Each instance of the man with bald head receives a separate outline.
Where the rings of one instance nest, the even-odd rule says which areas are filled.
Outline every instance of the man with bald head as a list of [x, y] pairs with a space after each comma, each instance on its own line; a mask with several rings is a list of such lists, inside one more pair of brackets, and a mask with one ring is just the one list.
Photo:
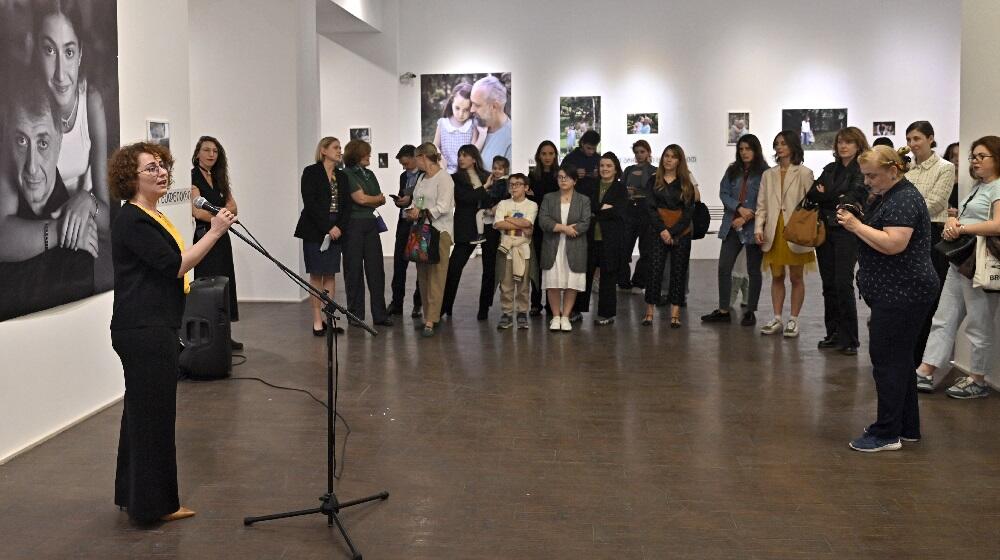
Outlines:
[[481, 125], [487, 127], [487, 134], [481, 153], [484, 162], [492, 162], [495, 156], [504, 156], [509, 162], [512, 158], [511, 147], [512, 142], [511, 121], [505, 111], [508, 95], [507, 89], [499, 79], [491, 74], [475, 82], [471, 92], [471, 111], [478, 119]]

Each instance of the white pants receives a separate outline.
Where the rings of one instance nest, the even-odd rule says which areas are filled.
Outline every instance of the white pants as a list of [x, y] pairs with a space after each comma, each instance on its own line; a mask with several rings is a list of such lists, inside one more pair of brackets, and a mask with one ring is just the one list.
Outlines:
[[922, 361], [938, 368], [947, 368], [952, 357], [957, 332], [964, 318], [966, 322], [965, 333], [971, 345], [970, 362], [968, 366], [972, 373], [986, 375], [990, 373], [992, 368], [990, 362], [995, 338], [994, 323], [1000, 299], [1000, 294], [986, 292], [981, 289], [973, 288], [971, 279], [966, 278], [959, 273], [954, 265], [950, 265], [937, 309], [932, 321], [931, 329], [925, 349]]

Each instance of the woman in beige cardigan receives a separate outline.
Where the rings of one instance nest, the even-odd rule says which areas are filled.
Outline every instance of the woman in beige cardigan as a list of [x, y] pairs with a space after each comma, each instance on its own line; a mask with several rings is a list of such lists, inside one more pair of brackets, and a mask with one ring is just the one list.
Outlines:
[[[807, 265], [815, 267], [815, 254], [813, 248], [798, 245], [785, 241], [784, 232], [785, 217], [789, 217], [813, 183], [814, 178], [812, 170], [802, 164], [804, 153], [797, 133], [790, 131], [782, 131], [775, 138], [773, 144], [777, 165], [765, 171], [762, 178], [756, 213], [755, 235], [763, 253], [763, 266], [771, 272], [772, 278], [771, 292], [774, 318], [759, 330], [764, 335], [776, 334], [784, 329], [784, 338], [796, 338], [799, 334], [798, 316], [805, 299], [804, 272]], [[786, 291], [785, 284], [786, 266], [791, 285], [791, 315], [786, 326], [782, 320], [782, 312]]]

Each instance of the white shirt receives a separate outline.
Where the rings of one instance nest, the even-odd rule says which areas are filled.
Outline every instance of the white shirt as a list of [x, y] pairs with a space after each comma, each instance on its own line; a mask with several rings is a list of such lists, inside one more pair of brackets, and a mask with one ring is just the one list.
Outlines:
[[[526, 198], [516, 203], [513, 199], [505, 199], [499, 202], [495, 210], [495, 218], [497, 223], [504, 221], [508, 218], [512, 217], [519, 218], [524, 218], [534, 223], [539, 208], [535, 202]], [[502, 230], [502, 235], [516, 235], [515, 231], [520, 232], [520, 230]]]
[[454, 195], [454, 183], [452, 178], [442, 167], [433, 177], [429, 177], [425, 174], [421, 175], [414, 189], [412, 203], [410, 208], [419, 207], [429, 210], [432, 220], [432, 225], [442, 233], [447, 232], [453, 239], [454, 235], [454, 212], [455, 208]]
[[948, 202], [955, 180], [955, 168], [952, 163], [934, 153], [921, 164], [915, 164], [905, 175], [908, 180], [915, 185], [920, 193], [925, 199], [932, 222], [945, 223], [948, 217], [947, 212]]

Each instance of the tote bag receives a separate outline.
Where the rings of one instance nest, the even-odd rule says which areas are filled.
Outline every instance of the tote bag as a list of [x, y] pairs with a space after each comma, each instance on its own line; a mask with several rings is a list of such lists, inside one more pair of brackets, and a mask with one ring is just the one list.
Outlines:
[[432, 221], [425, 211], [411, 227], [405, 248], [405, 255], [408, 260], [415, 263], [434, 264], [438, 263], [440, 259], [440, 232], [432, 225]]
[[974, 288], [980, 288], [989, 291], [1000, 291], [1000, 260], [993, 252], [989, 250], [988, 241], [990, 238], [977, 235], [975, 268], [975, 272], [972, 278], [972, 284]]
[[818, 247], [825, 242], [826, 235], [825, 226], [821, 218], [818, 206], [814, 205], [803, 199], [788, 218], [784, 228], [783, 235], [788, 242], [808, 247]]

